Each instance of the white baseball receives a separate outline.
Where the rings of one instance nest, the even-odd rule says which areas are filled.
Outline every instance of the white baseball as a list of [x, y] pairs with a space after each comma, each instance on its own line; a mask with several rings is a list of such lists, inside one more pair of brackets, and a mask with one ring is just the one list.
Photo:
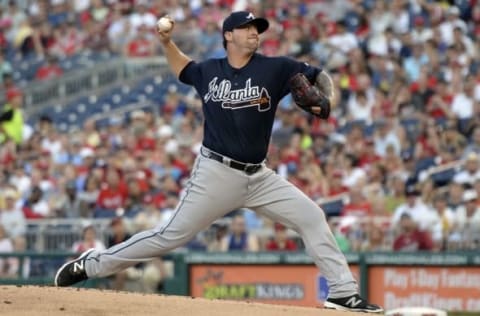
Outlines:
[[168, 31], [172, 29], [173, 25], [172, 21], [169, 18], [165, 17], [161, 17], [157, 22], [158, 31], [161, 32], [163, 32]]

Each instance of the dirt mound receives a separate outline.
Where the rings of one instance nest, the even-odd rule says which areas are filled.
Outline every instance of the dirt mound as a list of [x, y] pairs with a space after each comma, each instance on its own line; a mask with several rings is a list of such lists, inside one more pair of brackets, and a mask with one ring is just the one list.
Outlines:
[[353, 316], [357, 314], [336, 311], [311, 308], [286, 306], [230, 301], [211, 300], [178, 296], [156, 295], [96, 290], [92, 289], [62, 288], [27, 286], [0, 286], [0, 315], [13, 316], [21, 315], [50, 316], [62, 315], [109, 316], [120, 316], [124, 315], [147, 316], [186, 316], [190, 315], [201, 316], [254, 316], [258, 315], [265, 316], [335, 316], [340, 315]]

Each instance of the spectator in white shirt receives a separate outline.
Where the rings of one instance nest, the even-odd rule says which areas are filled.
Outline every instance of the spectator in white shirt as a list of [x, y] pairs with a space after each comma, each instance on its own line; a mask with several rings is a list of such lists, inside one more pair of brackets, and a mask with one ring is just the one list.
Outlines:
[[359, 120], [369, 122], [372, 116], [372, 112], [375, 104], [373, 100], [368, 98], [365, 91], [358, 91], [353, 97], [349, 99], [348, 106], [348, 115], [349, 119], [354, 121]]
[[401, 217], [404, 213], [408, 214], [417, 224], [421, 230], [426, 230], [431, 231], [435, 223], [437, 217], [434, 211], [427, 206], [423, 200], [419, 191], [414, 184], [411, 183], [406, 185], [405, 193], [406, 199], [405, 203], [398, 206], [395, 210], [392, 220], [392, 225], [396, 226], [399, 224]]
[[464, 192], [463, 199], [464, 203], [463, 208], [461, 205], [457, 210], [457, 215], [459, 226], [461, 230], [469, 229], [474, 231], [480, 234], [480, 209], [478, 205], [478, 193], [474, 190], [467, 190]]
[[345, 21], [339, 21], [337, 24], [337, 32], [333, 35], [328, 38], [327, 44], [332, 50], [330, 58], [332, 60], [337, 60], [340, 62], [346, 62], [348, 58], [348, 54], [355, 49], [359, 48], [357, 37], [352, 33], [347, 31]]
[[465, 249], [473, 249], [477, 248], [480, 240], [480, 209], [478, 205], [478, 193], [474, 190], [468, 190], [464, 192], [463, 199], [464, 205], [458, 207], [456, 215], [458, 219], [458, 228], [456, 231], [456, 236], [459, 240], [462, 248]]
[[26, 228], [26, 223], [24, 214], [21, 208], [17, 202], [19, 195], [13, 188], [7, 188], [3, 190], [2, 195], [5, 203], [4, 207], [0, 212], [0, 223], [5, 229], [7, 234], [12, 240], [21, 239], [25, 238]]
[[447, 9], [446, 14], [446, 20], [439, 25], [441, 35], [443, 40], [449, 45], [453, 43], [453, 31], [455, 27], [459, 27], [465, 31], [467, 31], [467, 27], [465, 22], [460, 19], [460, 12], [457, 6], [452, 6]]
[[466, 158], [462, 170], [457, 171], [452, 180], [460, 184], [464, 185], [469, 184], [467, 185], [473, 186], [477, 179], [480, 179], [480, 163], [479, 156], [475, 152], [471, 152]]
[[430, 27], [426, 27], [425, 22], [425, 18], [421, 16], [418, 16], [414, 18], [414, 27], [411, 33], [412, 33], [412, 38], [414, 42], [425, 42], [430, 39], [433, 38], [433, 31]]
[[135, 12], [130, 15], [130, 20], [129, 20], [131, 28], [131, 32], [135, 32], [135, 35], [138, 28], [143, 25], [150, 29], [154, 29], [156, 25], [157, 19], [154, 14], [148, 11], [148, 8], [144, 0], [138, 3], [135, 7]]
[[471, 77], [470, 77], [465, 79], [463, 90], [456, 93], [453, 98], [451, 108], [453, 112], [457, 119], [471, 119], [474, 115], [474, 108], [475, 102], [473, 93], [474, 91], [474, 87], [475, 83], [473, 81]]
[[377, 128], [375, 129], [374, 140], [375, 150], [376, 154], [382, 157], [385, 157], [387, 152], [387, 147], [392, 146], [396, 155], [400, 155], [401, 145], [400, 138], [392, 127], [390, 122], [386, 120], [381, 120], [376, 123]]
[[[18, 259], [13, 257], [0, 257], [0, 278], [7, 278], [14, 277], [18, 274], [19, 264]], [[14, 252], [14, 246], [11, 240], [7, 234], [3, 226], [0, 223], [0, 253], [10, 253]]]

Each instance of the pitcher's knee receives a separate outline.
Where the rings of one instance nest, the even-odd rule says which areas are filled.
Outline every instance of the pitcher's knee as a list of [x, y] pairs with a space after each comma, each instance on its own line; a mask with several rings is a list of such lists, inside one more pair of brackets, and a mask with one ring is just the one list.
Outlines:
[[323, 210], [318, 207], [317, 208], [313, 208], [307, 213], [309, 214], [301, 215], [297, 216], [296, 220], [294, 224], [297, 228], [300, 231], [309, 229], [314, 228], [323, 227], [321, 226], [326, 225], [326, 218], [324, 213]]

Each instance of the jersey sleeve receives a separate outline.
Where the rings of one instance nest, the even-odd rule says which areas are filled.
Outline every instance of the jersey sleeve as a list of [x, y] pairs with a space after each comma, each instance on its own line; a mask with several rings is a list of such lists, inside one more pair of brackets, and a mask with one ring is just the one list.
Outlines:
[[284, 94], [288, 94], [290, 91], [288, 83], [288, 80], [296, 74], [302, 72], [312, 84], [314, 84], [316, 77], [323, 69], [316, 67], [312, 66], [307, 63], [298, 61], [292, 58], [284, 57], [282, 60], [282, 66], [281, 68], [283, 72], [282, 78], [286, 79], [285, 80], [285, 86], [284, 84], [285, 89]]
[[199, 64], [193, 61], [190, 61], [181, 71], [179, 76], [179, 80], [183, 83], [194, 86], [195, 83], [201, 81], [201, 73]]

